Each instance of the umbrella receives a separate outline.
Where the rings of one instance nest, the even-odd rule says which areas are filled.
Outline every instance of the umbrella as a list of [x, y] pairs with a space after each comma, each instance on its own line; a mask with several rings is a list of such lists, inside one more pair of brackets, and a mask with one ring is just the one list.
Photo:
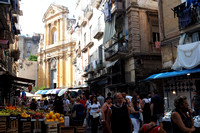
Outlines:
[[44, 95], [45, 94], [49, 91], [47, 90], [43, 90], [40, 94]]
[[42, 91], [43, 90], [39, 90], [34, 94], [40, 94]]
[[59, 91], [58, 96], [62, 96], [67, 90], [68, 89], [63, 89]]
[[46, 94], [51, 94], [54, 89], [49, 89], [51, 90], [48, 90]]
[[53, 94], [58, 94], [60, 90], [61, 89], [55, 89], [50, 93]]

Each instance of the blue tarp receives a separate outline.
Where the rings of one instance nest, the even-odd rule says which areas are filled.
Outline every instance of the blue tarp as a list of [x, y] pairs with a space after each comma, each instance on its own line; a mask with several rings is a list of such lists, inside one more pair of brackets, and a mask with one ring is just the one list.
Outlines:
[[184, 75], [193, 73], [197, 73], [200, 72], [200, 68], [193, 68], [195, 69], [190, 69], [179, 71], [175, 71], [162, 73], [154, 74], [145, 79], [145, 81], [147, 81], [155, 79], [159, 79], [172, 77]]

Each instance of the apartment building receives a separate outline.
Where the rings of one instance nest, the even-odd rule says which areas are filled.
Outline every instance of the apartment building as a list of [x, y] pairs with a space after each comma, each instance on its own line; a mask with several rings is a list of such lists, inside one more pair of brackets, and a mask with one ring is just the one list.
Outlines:
[[17, 65], [18, 67], [17, 60], [19, 59], [20, 53], [18, 43], [18, 34], [20, 34], [19, 25], [18, 26], [19, 19], [19, 15], [22, 15], [22, 11], [20, 9], [20, 4], [19, 0], [0, 0], [0, 105], [8, 104], [12, 103], [14, 98], [16, 89], [24, 87], [24, 88], [28, 88], [29, 85], [34, 85], [35, 82], [33, 80], [23, 79], [25, 78], [16, 77], [17, 71]]
[[147, 80], [157, 81], [154, 85], [159, 89], [163, 91], [165, 102], [165, 109], [173, 109], [173, 101], [176, 96], [181, 95], [187, 96], [191, 108], [192, 106], [192, 91], [195, 90], [199, 93], [200, 80], [199, 79], [199, 69], [200, 71], [199, 64], [200, 64], [198, 56], [199, 56], [199, 33], [200, 29], [199, 20], [199, 4], [198, 0], [190, 1], [192, 0], [175, 0], [167, 1], [161, 0], [158, 2], [159, 8], [160, 35], [161, 41], [161, 45], [162, 63], [163, 73], [157, 73], [149, 77]]
[[[139, 91], [142, 86], [141, 81], [149, 75], [155, 72], [159, 72], [161, 68], [160, 41], [159, 34], [158, 17], [157, 8], [158, 2], [151, 0], [146, 1], [128, 0], [101, 0], [97, 1], [89, 0], [87, 1], [77, 1], [77, 20], [80, 27], [80, 40], [77, 44], [80, 50], [76, 50], [80, 53], [79, 59], [82, 60], [82, 68], [83, 72], [81, 82], [85, 81], [88, 84], [90, 91], [98, 92], [99, 91], [105, 94], [109, 92], [124, 91], [136, 90], [136, 87]], [[91, 33], [93, 34], [91, 38]]]

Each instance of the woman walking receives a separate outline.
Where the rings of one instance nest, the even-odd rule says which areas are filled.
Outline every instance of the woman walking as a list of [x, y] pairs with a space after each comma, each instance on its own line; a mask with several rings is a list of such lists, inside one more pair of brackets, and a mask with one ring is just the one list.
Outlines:
[[108, 113], [109, 109], [112, 105], [112, 98], [110, 97], [108, 97], [104, 100], [106, 101], [103, 105], [101, 110], [103, 121], [103, 127], [104, 125], [103, 133], [108, 133], [108, 128], [106, 127], [111, 126], [106, 122], [108, 118]]
[[97, 101], [97, 100], [96, 96], [92, 96], [91, 98], [91, 102], [88, 106], [88, 109], [86, 118], [88, 118], [90, 114], [90, 116], [92, 124], [91, 129], [92, 133], [97, 133], [98, 129], [99, 119], [99, 115], [101, 106]]
[[139, 121], [140, 117], [140, 114], [138, 113], [142, 112], [142, 109], [139, 108], [139, 101], [137, 101], [137, 97], [135, 96], [133, 96], [132, 101], [133, 102], [129, 102], [128, 106], [130, 110], [130, 116], [132, 123], [134, 127], [134, 129], [133, 133], [138, 133], [140, 126], [140, 119]]

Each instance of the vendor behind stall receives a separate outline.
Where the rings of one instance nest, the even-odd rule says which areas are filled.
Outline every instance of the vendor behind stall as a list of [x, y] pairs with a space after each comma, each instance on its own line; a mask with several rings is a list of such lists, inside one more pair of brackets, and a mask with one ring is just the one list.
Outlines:
[[193, 117], [192, 119], [191, 109], [189, 109], [189, 105], [187, 99], [187, 97], [183, 96], [177, 96], [179, 97], [175, 98], [174, 102], [175, 110], [173, 112], [171, 117], [172, 121], [173, 132], [176, 133], [183, 133], [187, 132], [190, 133], [195, 131]]

